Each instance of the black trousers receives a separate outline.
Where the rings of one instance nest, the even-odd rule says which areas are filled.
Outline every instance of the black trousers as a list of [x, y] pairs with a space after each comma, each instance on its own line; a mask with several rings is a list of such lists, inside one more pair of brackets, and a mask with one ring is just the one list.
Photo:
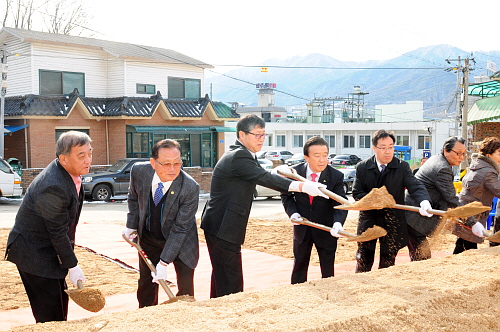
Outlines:
[[234, 244], [223, 240], [209, 233], [205, 232], [205, 237], [212, 266], [210, 298], [214, 298], [244, 291], [243, 290], [243, 275], [241, 253], [241, 245]]
[[334, 276], [334, 268], [335, 254], [337, 246], [336, 242], [332, 247], [323, 247], [314, 241], [312, 234], [312, 229], [308, 227], [302, 243], [300, 243], [294, 239], [293, 247], [294, 257], [294, 264], [292, 272], [291, 281], [292, 284], [302, 283], [307, 281], [307, 276], [313, 244], [314, 244], [318, 253], [322, 278], [326, 278]]
[[66, 292], [64, 290], [68, 288], [64, 279], [54, 279], [37, 276], [20, 270], [18, 270], [27, 294], [34, 317], [37, 323], [40, 323], [52, 321], [67, 321], [68, 305], [69, 298]]
[[[147, 265], [141, 257], [139, 257], [139, 264], [140, 276], [138, 282], [137, 298], [139, 303], [139, 308], [156, 305], [158, 304], [158, 300], [159, 284], [152, 282], [151, 271]], [[183, 263], [180, 259], [176, 258], [173, 263], [176, 272], [178, 293], [177, 291], [177, 296], [185, 295], [194, 296], [194, 270]], [[155, 267], [160, 260], [160, 256], [166, 241], [156, 239], [151, 232], [144, 228], [140, 241], [140, 245]]]
[[[496, 215], [493, 220], [493, 232], [495, 233], [499, 231], [500, 231], [500, 217], [496, 217]], [[490, 247], [496, 246], [500, 245], [500, 243], [492, 242], [490, 242]]]
[[413, 261], [419, 261], [429, 259], [431, 258], [431, 254], [430, 245], [427, 237], [415, 231], [412, 227], [408, 226], [408, 245], [410, 260]]
[[[371, 247], [363, 246], [369, 242], [376, 241], [378, 240], [374, 240], [365, 242], [362, 243], [358, 243], [358, 249], [356, 253], [356, 257], [357, 263], [355, 273], [367, 272], [371, 271], [374, 262], [375, 252]], [[379, 269], [384, 268], [390, 267], [395, 265], [395, 260], [398, 252], [384, 253], [380, 253]]]
[[470, 249], [477, 249], [477, 243], [468, 241], [458, 237], [456, 241], [456, 244], [453, 254], [458, 254]]

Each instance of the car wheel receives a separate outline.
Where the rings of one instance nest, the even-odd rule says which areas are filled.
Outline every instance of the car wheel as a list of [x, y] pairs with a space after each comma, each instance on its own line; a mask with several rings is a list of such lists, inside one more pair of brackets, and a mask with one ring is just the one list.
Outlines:
[[92, 193], [92, 196], [93, 200], [100, 201], [109, 201], [111, 197], [112, 194], [111, 189], [108, 185], [102, 184], [98, 184], [94, 189]]
[[343, 184], [346, 195], [347, 194], [349, 190], [349, 185], [348, 187], [347, 183], [345, 183]]

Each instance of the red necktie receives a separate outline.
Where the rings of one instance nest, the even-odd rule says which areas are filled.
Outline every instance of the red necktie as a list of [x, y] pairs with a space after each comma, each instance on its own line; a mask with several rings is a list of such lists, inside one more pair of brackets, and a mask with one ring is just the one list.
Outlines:
[[[312, 173], [311, 176], [313, 182], [316, 182], [316, 179], [318, 175], [316, 173]], [[309, 197], [310, 203], [310, 205], [312, 205], [313, 199], [315, 197], [311, 196]]]

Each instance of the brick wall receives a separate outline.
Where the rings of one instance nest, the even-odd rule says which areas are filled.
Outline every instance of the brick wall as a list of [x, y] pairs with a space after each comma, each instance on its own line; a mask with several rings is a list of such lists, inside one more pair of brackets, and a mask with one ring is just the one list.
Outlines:
[[483, 140], [484, 138], [493, 136], [498, 137], [500, 137], [500, 122], [485, 122], [483, 123], [479, 123], [475, 125], [474, 124], [472, 139], [473, 142], [479, 142]]
[[[210, 186], [212, 175], [212, 169], [208, 168], [194, 167], [187, 167], [183, 170], [194, 178], [196, 182], [200, 185], [200, 193], [208, 193], [210, 190]], [[27, 169], [23, 169], [22, 176], [22, 182], [23, 194], [33, 180], [44, 168], [29, 168]], [[102, 171], [107, 169], [111, 165], [96, 165], [91, 167], [90, 172]]]

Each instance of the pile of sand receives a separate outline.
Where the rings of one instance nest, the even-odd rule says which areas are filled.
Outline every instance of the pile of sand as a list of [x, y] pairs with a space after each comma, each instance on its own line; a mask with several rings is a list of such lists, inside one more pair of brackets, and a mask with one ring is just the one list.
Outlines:
[[253, 293], [249, 292], [236, 294], [217, 299], [197, 302], [177, 302], [133, 311], [102, 315], [84, 320], [68, 322], [55, 322], [14, 328], [12, 331], [152, 331], [225, 331], [234, 330], [257, 331], [456, 331], [500, 331], [500, 246], [469, 251], [462, 254], [405, 264], [363, 274], [347, 275], [314, 281], [303, 284], [270, 289]]

